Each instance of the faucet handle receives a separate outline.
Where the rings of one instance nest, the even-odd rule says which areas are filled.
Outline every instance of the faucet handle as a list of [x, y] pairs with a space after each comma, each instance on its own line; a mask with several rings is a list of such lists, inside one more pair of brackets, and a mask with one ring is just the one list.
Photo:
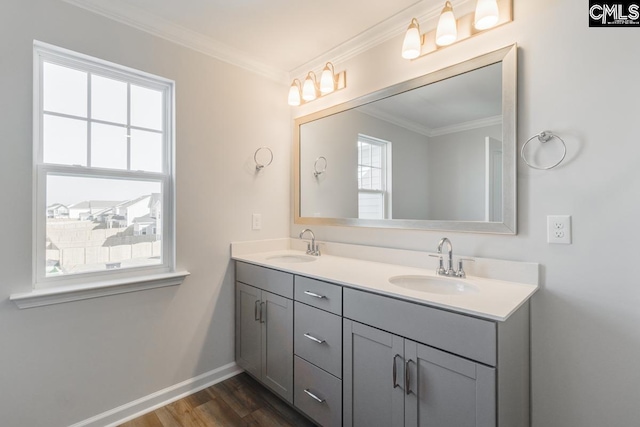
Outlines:
[[455, 276], [461, 278], [465, 278], [466, 274], [463, 268], [463, 261], [475, 262], [475, 260], [474, 259], [466, 258], [459, 258], [458, 263], [458, 269], [456, 273], [455, 272]]
[[444, 267], [444, 262], [443, 258], [441, 254], [438, 255], [434, 254], [429, 254], [430, 257], [434, 257], [439, 258], [439, 266], [436, 272], [439, 275], [446, 275], [446, 271]]

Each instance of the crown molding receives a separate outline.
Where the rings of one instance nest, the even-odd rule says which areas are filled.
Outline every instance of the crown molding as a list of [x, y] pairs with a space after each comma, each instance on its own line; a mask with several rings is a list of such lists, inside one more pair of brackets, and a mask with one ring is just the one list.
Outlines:
[[[434, 6], [434, 1], [423, 0], [379, 23], [349, 40], [313, 59], [297, 67], [289, 72], [289, 80], [304, 75], [310, 70], [322, 69], [327, 61], [331, 61], [334, 65], [343, 63], [378, 45], [404, 34], [412, 18], [417, 18], [421, 25], [432, 23], [434, 29], [445, 2], [436, 1]], [[456, 17], [460, 13], [467, 13], [471, 10], [475, 10], [475, 0], [452, 1]], [[398, 55], [400, 55], [400, 46], [398, 46]]]
[[62, 1], [159, 37], [244, 69], [280, 83], [289, 84], [289, 78], [286, 72], [251, 59], [244, 53], [218, 41], [199, 33], [180, 26], [135, 6], [113, 0], [108, 1], [100, 0], [62, 0]]
[[476, 129], [499, 124], [502, 124], [502, 115], [498, 115], [489, 117], [476, 120], [469, 121], [449, 126], [435, 128], [431, 130], [431, 137], [435, 137], [448, 134], [470, 130]]
[[453, 133], [486, 127], [488, 126], [502, 124], [502, 115], [498, 115], [480, 119], [437, 128], [431, 128], [384, 112], [370, 105], [358, 106], [358, 111], [362, 113], [408, 130], [425, 136], [431, 138]]
[[[212, 38], [173, 23], [138, 7], [116, 0], [61, 0], [67, 3], [159, 37], [244, 69], [280, 83], [289, 84], [293, 78], [306, 75], [309, 70], [321, 69], [327, 61], [337, 64], [343, 63], [378, 45], [404, 34], [408, 24], [414, 16], [422, 24], [433, 24], [434, 28], [442, 8], [442, 2], [423, 0], [371, 27], [349, 40], [313, 59], [287, 72], [252, 59], [246, 53], [233, 48]], [[465, 12], [474, 8], [475, 0], [452, 1], [456, 14]]]

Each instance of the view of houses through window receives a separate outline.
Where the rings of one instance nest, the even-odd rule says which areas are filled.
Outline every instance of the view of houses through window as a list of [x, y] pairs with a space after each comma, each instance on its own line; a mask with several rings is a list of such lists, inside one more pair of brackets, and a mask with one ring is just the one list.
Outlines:
[[162, 247], [162, 211], [161, 188], [160, 183], [49, 175], [47, 180], [46, 243], [46, 275], [50, 276], [156, 264], [161, 263]]

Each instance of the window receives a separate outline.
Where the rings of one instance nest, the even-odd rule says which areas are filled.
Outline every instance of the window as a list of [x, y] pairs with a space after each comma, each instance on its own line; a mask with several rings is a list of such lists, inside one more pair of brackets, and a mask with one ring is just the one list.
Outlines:
[[391, 195], [391, 142], [359, 134], [358, 139], [358, 217], [362, 219], [380, 219], [391, 218], [391, 205], [390, 201]]
[[36, 210], [34, 216], [34, 275], [36, 288], [114, 280], [174, 271], [174, 232], [173, 99], [174, 83], [169, 80], [35, 41], [34, 46], [34, 157]]

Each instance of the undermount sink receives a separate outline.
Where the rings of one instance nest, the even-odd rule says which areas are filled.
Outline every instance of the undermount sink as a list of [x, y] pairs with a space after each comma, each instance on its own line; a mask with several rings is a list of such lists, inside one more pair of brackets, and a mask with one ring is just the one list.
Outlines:
[[391, 277], [389, 281], [392, 285], [415, 291], [437, 294], [450, 295], [475, 293], [479, 292], [479, 288], [475, 285], [455, 278], [443, 278], [430, 276], [416, 275], [404, 275]]
[[267, 260], [276, 262], [291, 263], [303, 263], [316, 261], [317, 257], [312, 256], [308, 255], [288, 254], [284, 254], [282, 255], [276, 255], [268, 257]]

